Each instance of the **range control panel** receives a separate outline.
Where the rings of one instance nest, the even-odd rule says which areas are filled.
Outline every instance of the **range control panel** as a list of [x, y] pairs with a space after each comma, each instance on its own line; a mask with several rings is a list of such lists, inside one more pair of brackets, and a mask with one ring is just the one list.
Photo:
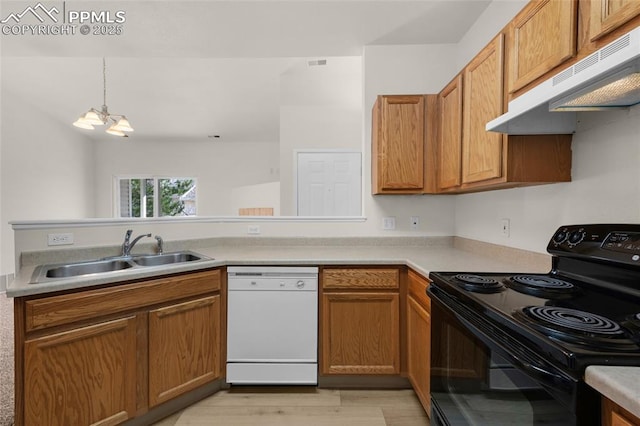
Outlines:
[[569, 225], [560, 227], [553, 235], [547, 247], [549, 253], [560, 256], [595, 258], [614, 262], [640, 266], [640, 225], [634, 224], [591, 224], [587, 225]]

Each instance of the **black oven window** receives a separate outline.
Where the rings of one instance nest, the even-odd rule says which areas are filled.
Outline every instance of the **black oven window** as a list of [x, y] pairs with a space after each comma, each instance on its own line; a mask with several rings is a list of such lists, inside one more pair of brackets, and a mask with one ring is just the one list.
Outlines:
[[478, 338], [459, 320], [446, 309], [432, 300], [432, 348], [431, 389], [433, 406], [432, 425], [471, 426], [507, 426], [550, 425], [565, 426], [576, 425], [575, 413], [553, 395], [554, 390], [525, 373], [510, 362], [501, 354]]

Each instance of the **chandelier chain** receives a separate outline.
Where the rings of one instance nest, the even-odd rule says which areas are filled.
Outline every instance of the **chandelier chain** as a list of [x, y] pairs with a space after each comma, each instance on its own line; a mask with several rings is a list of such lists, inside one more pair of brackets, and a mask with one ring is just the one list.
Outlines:
[[106, 62], [104, 56], [103, 58], [103, 105], [105, 106], [107, 105], [106, 100], [106, 90], [107, 92], [106, 85]]

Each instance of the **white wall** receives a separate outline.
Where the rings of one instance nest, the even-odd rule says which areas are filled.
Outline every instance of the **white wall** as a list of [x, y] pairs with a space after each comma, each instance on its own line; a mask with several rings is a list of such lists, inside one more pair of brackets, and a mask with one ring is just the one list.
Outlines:
[[299, 64], [280, 77], [280, 165], [281, 187], [281, 214], [285, 216], [296, 216], [296, 211], [294, 191], [295, 161], [296, 150], [343, 149], [361, 151], [363, 146], [362, 129], [362, 63], [360, 57], [347, 57], [341, 58], [329, 57], [326, 65], [309, 67], [305, 62]]
[[[456, 202], [456, 235], [539, 252], [545, 252], [546, 244], [556, 228], [565, 224], [600, 223], [640, 223], [640, 129], [640, 107], [636, 106], [629, 110], [579, 114], [578, 132], [573, 136], [572, 149], [572, 182], [537, 187], [521, 188], [458, 196]], [[500, 231], [500, 218], [510, 218], [511, 234], [509, 238], [502, 237]]]
[[[364, 52], [364, 134], [365, 146], [364, 191], [364, 208], [371, 231], [381, 235], [398, 234], [412, 235], [409, 229], [409, 220], [411, 216], [420, 216], [420, 234], [433, 235], [452, 235], [454, 230], [454, 198], [449, 196], [407, 195], [371, 196], [371, 112], [377, 95], [390, 94], [423, 94], [438, 93], [456, 72], [456, 45], [404, 45], [402, 46], [366, 46]], [[384, 216], [395, 216], [398, 231], [380, 231]]]
[[[636, 106], [632, 110], [580, 114], [577, 133], [573, 136], [572, 149], [572, 182], [534, 187], [494, 191], [457, 196], [455, 206], [455, 235], [540, 252], [545, 252], [548, 241], [555, 229], [564, 224], [606, 222], [630, 222], [637, 223], [640, 219], [640, 161], [640, 108]], [[493, 1], [459, 44], [458, 63], [460, 69], [526, 4], [525, 0]], [[501, 235], [501, 218], [510, 218], [511, 232], [508, 238]]]
[[0, 275], [13, 273], [14, 258], [13, 253], [13, 232], [8, 222], [14, 220], [58, 219], [78, 219], [94, 216], [93, 179], [93, 142], [88, 140], [67, 123], [61, 123], [53, 118], [45, 111], [38, 111], [38, 106], [30, 104], [15, 96], [9, 87], [2, 86], [2, 110], [1, 149], [2, 153], [0, 167], [1, 184], [0, 191], [2, 202], [0, 213], [2, 234], [2, 262]]
[[457, 71], [461, 70], [489, 41], [495, 37], [502, 28], [527, 4], [529, 0], [494, 0], [472, 26], [463, 37], [458, 44], [457, 61]]
[[261, 208], [264, 207], [270, 207], [274, 209], [273, 216], [280, 216], [280, 181], [274, 181], [274, 182], [236, 187], [232, 189], [230, 202], [232, 211], [238, 212], [240, 208], [255, 207]]
[[237, 215], [237, 211], [233, 211], [231, 200], [232, 187], [268, 182], [277, 179], [278, 157], [278, 144], [259, 142], [245, 142], [239, 143], [211, 141], [153, 141], [116, 138], [112, 141], [96, 143], [95, 182], [95, 189], [97, 208], [97, 217], [113, 217], [113, 176], [150, 175], [197, 178], [197, 215], [208, 216]]

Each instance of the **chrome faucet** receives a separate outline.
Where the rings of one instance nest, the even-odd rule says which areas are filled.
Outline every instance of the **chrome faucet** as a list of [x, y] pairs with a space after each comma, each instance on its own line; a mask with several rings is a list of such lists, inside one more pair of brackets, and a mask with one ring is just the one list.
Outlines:
[[154, 237], [157, 241], [157, 254], [163, 254], [163, 240], [161, 236], [157, 235]]
[[130, 256], [130, 253], [133, 248], [138, 241], [142, 238], [147, 237], [151, 237], [152, 235], [151, 233], [147, 234], [143, 234], [137, 237], [132, 241], [130, 243], [130, 238], [133, 231], [131, 230], [127, 230], [125, 235], [125, 239], [122, 245], [122, 255], [125, 256]]

